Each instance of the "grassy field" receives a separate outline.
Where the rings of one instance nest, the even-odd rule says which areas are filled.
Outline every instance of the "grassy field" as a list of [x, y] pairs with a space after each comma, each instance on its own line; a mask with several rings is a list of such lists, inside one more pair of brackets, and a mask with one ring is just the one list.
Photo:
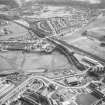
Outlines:
[[[101, 17], [98, 18], [94, 21], [89, 24], [85, 27], [83, 27], [85, 28], [81, 30], [83, 31], [76, 32], [73, 34], [71, 35], [67, 34], [69, 35], [64, 35], [66, 36], [62, 39], [64, 40], [68, 43], [79, 48], [83, 50], [92, 53], [90, 54], [94, 54], [101, 58], [104, 58], [105, 60], [105, 51], [104, 47], [101, 47], [100, 45], [100, 41], [96, 38], [101, 38], [103, 36], [104, 38], [105, 32], [105, 21], [104, 17], [99, 18]], [[86, 30], [88, 30], [92, 33], [93, 31], [94, 35], [92, 34], [91, 33], [90, 37], [82, 36], [82, 32]]]
[[13, 52], [7, 52], [3, 53], [0, 53], [0, 72], [9, 72], [18, 71], [33, 72], [43, 72], [44, 70], [48, 70], [48, 72], [52, 71], [51, 72], [58, 69], [58, 70], [62, 69], [66, 69], [71, 68], [66, 58], [62, 55], [56, 52], [55, 52], [51, 54], [46, 55], [42, 55], [34, 53], [33, 54], [31, 53], [14, 52]]

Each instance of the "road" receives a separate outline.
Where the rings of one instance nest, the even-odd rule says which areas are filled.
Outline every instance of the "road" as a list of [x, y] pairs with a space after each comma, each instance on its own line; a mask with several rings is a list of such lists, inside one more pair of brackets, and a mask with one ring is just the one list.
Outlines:
[[62, 40], [54, 39], [56, 38], [52, 38], [50, 39], [61, 45], [68, 49], [70, 49], [74, 52], [81, 54], [85, 56], [87, 56], [94, 59], [98, 61], [102, 64], [105, 65], [105, 59], [99, 57], [88, 52], [78, 48], [74, 46], [69, 44], [66, 42]]
[[[73, 53], [74, 52], [81, 54], [85, 56], [87, 56], [94, 59], [98, 61], [102, 64], [105, 65], [105, 59], [99, 57], [95, 55], [93, 55], [93, 54], [83, 50], [72, 45], [67, 43], [68, 42], [61, 40], [56, 39], [58, 38], [53, 38], [53, 35], [51, 38], [51, 36], [46, 38], [46, 35], [42, 33], [37, 30], [33, 29], [35, 28], [33, 27], [30, 28], [21, 24], [17, 23], [18, 24], [27, 29], [30, 30], [35, 33], [38, 37], [43, 38], [45, 38], [52, 42], [56, 45], [59, 45], [63, 48], [61, 49], [65, 49], [64, 50], [63, 54], [65, 55], [68, 60], [69, 58], [69, 63], [71, 63], [71, 62], [70, 58], [71, 60], [70, 54], [71, 56], [70, 52], [71, 54], [70, 49]], [[78, 63], [79, 65], [79, 62]]]
[[[45, 85], [46, 83], [41, 79], [43, 78], [38, 78], [34, 76], [30, 76], [30, 77], [18, 86], [9, 93], [4, 97], [1, 99], [0, 98], [0, 103], [1, 105], [12, 97], [13, 97], [15, 93], [16, 94], [19, 95], [17, 94], [22, 93], [27, 89], [27, 85], [29, 85], [30, 81], [31, 80], [36, 79], [41, 80]], [[41, 85], [38, 89], [34, 90], [37, 91], [44, 85]]]
[[[68, 42], [61, 40], [56, 39], [58, 38], [53, 38], [53, 36], [51, 37], [52, 36], [48, 37], [47, 35], [47, 38], [46, 37], [46, 35], [43, 33], [39, 31], [34, 29], [34, 26], [30, 28], [31, 27], [24, 26], [24, 25], [14, 21], [14, 23], [18, 23], [16, 24], [20, 25], [28, 30], [30, 30], [36, 34], [34, 35], [36, 35], [40, 38], [44, 38], [45, 40], [45, 38], [54, 43], [57, 47], [58, 44], [61, 48], [62, 46], [63, 52], [63, 53], [66, 57], [68, 59], [69, 63], [72, 63], [71, 61], [72, 61], [73, 58], [74, 59], [74, 61], [78, 62], [77, 64], [79, 65], [79, 63], [74, 57], [70, 55], [72, 54], [70, 53], [73, 52], [75, 52], [81, 54], [85, 56], [87, 56], [94, 59], [98, 61], [102, 64], [105, 65], [105, 59], [99, 57], [95, 55], [93, 55], [93, 54], [83, 50], [72, 45], [67, 43]], [[70, 49], [72, 51], [70, 52]], [[71, 58], [72, 57], [72, 58], [71, 60]]]
[[[66, 88], [66, 87], [62, 85], [57, 83], [52, 80], [42, 76], [32, 76], [34, 75], [31, 76], [25, 81], [17, 87], [14, 89], [8, 94], [0, 100], [0, 104], [2, 104], [11, 97], [15, 94], [19, 94], [19, 92], [23, 92], [22, 93], [27, 89], [26, 86], [28, 83], [29, 85], [30, 80], [35, 79], [37, 79], [41, 81], [47, 86], [48, 86], [47, 82], [45, 81], [48, 81], [48, 83], [52, 83], [57, 85], [58, 86], [65, 88]], [[34, 90], [37, 91], [43, 86], [41, 85], [38, 89]]]

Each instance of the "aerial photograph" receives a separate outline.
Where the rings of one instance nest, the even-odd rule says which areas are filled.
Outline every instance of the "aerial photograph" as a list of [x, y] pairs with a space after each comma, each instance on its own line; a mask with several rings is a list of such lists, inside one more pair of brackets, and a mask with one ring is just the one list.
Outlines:
[[0, 0], [0, 105], [105, 105], [105, 0]]

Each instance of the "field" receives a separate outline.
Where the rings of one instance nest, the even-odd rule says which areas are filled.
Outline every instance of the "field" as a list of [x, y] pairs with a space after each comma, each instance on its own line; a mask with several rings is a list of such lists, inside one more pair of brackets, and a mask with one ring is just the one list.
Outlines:
[[[83, 50], [91, 53], [96, 55], [101, 58], [104, 58], [105, 60], [105, 51], [104, 47], [101, 47], [100, 45], [101, 41], [98, 39], [103, 39], [101, 38], [105, 36], [105, 28], [104, 30], [105, 26], [105, 21], [104, 17], [100, 17], [98, 18], [94, 21], [89, 24], [83, 29], [78, 32], [73, 33], [73, 35], [69, 35], [69, 34], [63, 38], [66, 42]], [[88, 35], [86, 36], [82, 36], [82, 34], [85, 30], [89, 31], [91, 34], [90, 34], [88, 38]], [[104, 42], [104, 38], [103, 41], [101, 42]]]

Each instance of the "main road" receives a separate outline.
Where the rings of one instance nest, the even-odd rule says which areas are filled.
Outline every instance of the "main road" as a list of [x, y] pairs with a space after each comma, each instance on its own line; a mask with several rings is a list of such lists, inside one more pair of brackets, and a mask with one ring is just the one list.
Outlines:
[[90, 53], [79, 48], [69, 44], [65, 41], [61, 40], [51, 37], [50, 40], [52, 40], [57, 43], [61, 45], [67, 49], [71, 50], [72, 51], [83, 55], [89, 57], [98, 61], [102, 64], [105, 65], [105, 59], [104, 59], [92, 54], [93, 53]]
[[57, 46], [59, 47], [57, 47], [58, 49], [57, 50], [65, 55], [68, 60], [70, 64], [74, 64], [77, 68], [84, 69], [83, 65], [81, 65], [77, 59], [75, 59], [77, 58], [73, 56], [72, 52], [74, 52], [75, 54], [75, 52], [84, 55], [82, 56], [87, 56], [98, 61], [103, 65], [105, 65], [105, 59], [104, 59], [92, 54], [93, 53], [90, 53], [79, 48], [67, 43], [67, 42], [60, 39], [58, 39], [52, 36], [48, 36], [47, 34], [47, 36], [43, 33], [40, 31], [35, 29], [33, 24], [32, 26], [29, 22], [29, 27], [26, 26], [15, 21], [13, 22], [16, 23], [19, 25], [20, 25], [25, 28], [32, 31], [34, 34], [43, 39], [47, 39], [53, 43]]

